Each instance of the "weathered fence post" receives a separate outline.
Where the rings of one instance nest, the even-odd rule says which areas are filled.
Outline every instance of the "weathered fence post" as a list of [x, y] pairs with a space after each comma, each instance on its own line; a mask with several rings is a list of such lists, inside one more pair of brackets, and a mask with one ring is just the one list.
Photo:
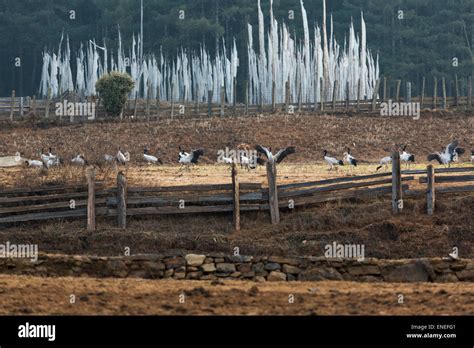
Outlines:
[[345, 93], [346, 95], [345, 108], [347, 112], [349, 110], [350, 102], [350, 89], [349, 82], [347, 82], [346, 85], [346, 89]]
[[36, 110], [37, 103], [36, 102], [36, 95], [33, 95], [33, 102], [32, 100], [33, 107], [32, 105], [33, 109], [33, 116], [35, 119], [37, 115]]
[[266, 163], [267, 177], [268, 182], [269, 202], [269, 206], [272, 224], [274, 225], [279, 223], [280, 221], [279, 211], [278, 198], [277, 183], [276, 178], [277, 174], [276, 163], [272, 160], [271, 162], [270, 160]]
[[[285, 114], [287, 115], [289, 114], [289, 110], [290, 94], [290, 85], [289, 81], [286, 81], [285, 84]], [[316, 104], [316, 98], [315, 100], [315, 106]]]
[[301, 113], [302, 111], [302, 83], [300, 80], [298, 91], [298, 112]]
[[94, 101], [91, 101], [96, 103], [95, 108], [95, 114], [94, 116], [97, 120], [99, 117], [99, 110], [102, 98], [101, 100], [100, 96], [99, 95], [99, 97], [93, 100]]
[[233, 116], [236, 117], [237, 111], [236, 109], [237, 105], [237, 81], [235, 77], [233, 79], [233, 102], [232, 100], [233, 106]]
[[336, 102], [337, 98], [339, 81], [337, 80], [334, 81], [333, 91], [332, 110], [335, 111], [336, 111]]
[[402, 212], [403, 206], [402, 193], [401, 176], [400, 159], [400, 155], [398, 151], [394, 151], [392, 155], [392, 210], [393, 214], [398, 214]]
[[357, 97], [357, 112], [361, 111], [360, 110], [360, 101], [361, 85], [361, 81], [359, 78], [358, 82]]
[[15, 90], [12, 90], [11, 101], [10, 119], [11, 122], [13, 122], [14, 110], [15, 94]]
[[147, 86], [147, 91], [146, 108], [146, 120], [149, 121], [150, 119], [150, 111], [151, 93], [151, 83], [149, 82]]
[[455, 76], [455, 101], [456, 107], [459, 107], [459, 90], [458, 77], [456, 73]]
[[422, 82], [421, 99], [420, 104], [420, 108], [422, 109], [424, 104], [425, 88], [425, 77], [423, 77]]
[[212, 104], [213, 92], [212, 90], [208, 90], [208, 98], [207, 102], [208, 110], [208, 117], [211, 117], [212, 115]]
[[238, 178], [237, 166], [235, 162], [233, 163], [232, 164], [232, 180], [233, 202], [233, 219], [234, 231], [240, 231], [240, 190]]
[[221, 86], [220, 99], [220, 117], [224, 117], [225, 113], [225, 87], [223, 86]]
[[249, 112], [249, 83], [248, 81], [245, 85], [245, 96], [244, 94], [245, 100], [245, 109], [244, 113], [246, 117], [247, 116]]
[[374, 112], [376, 111], [377, 99], [378, 92], [380, 84], [380, 79], [377, 79], [376, 82], [375, 88], [373, 92], [372, 107], [372, 112]]
[[[69, 121], [70, 123], [74, 123], [75, 112], [74, 112], [69, 115]], [[73, 92], [68, 95], [72, 95], [72, 100], [68, 101], [75, 103], [76, 101], [76, 96], [74, 92]], [[33, 99], [33, 103], [36, 104], [36, 97], [34, 94]], [[69, 112], [65, 111], [65, 115], [66, 114]], [[82, 115], [81, 116], [82, 118]]]
[[[313, 89], [314, 99], [313, 110], [315, 113], [318, 109], [317, 96], [317, 81], [318, 83], [317, 74], [315, 77]], [[289, 82], [288, 80], [287, 82]]]
[[156, 104], [156, 112], [157, 120], [159, 119], [160, 105], [160, 86], [157, 86]]
[[175, 104], [173, 96], [174, 85], [175, 84], [171, 83], [171, 92], [170, 96], [171, 104], [171, 119], [174, 119], [174, 114]]
[[301, 94], [301, 80], [300, 83], [298, 87], [298, 112], [301, 112], [301, 110], [303, 102], [303, 96]]
[[435, 178], [434, 169], [432, 165], [428, 165], [427, 168], [427, 211], [428, 215], [433, 215], [435, 208]]
[[436, 75], [434, 78], [433, 99], [433, 108], [435, 109], [437, 106], [437, 97], [438, 83]]
[[49, 87], [48, 86], [47, 97], [45, 113], [45, 117], [46, 119], [49, 118], [50, 105], [51, 101], [51, 88]]
[[407, 103], [411, 103], [411, 92], [412, 94], [411, 86], [411, 82], [407, 82], [406, 85], [406, 98], [405, 102]]
[[24, 108], [23, 101], [23, 97], [20, 97], [20, 115], [22, 119], [24, 115]]
[[199, 100], [197, 88], [194, 89], [195, 106], [195, 114], [196, 118], [200, 118], [199, 107]]
[[277, 82], [273, 81], [272, 86], [272, 113], [273, 115], [276, 111], [276, 83]]
[[400, 92], [401, 80], [396, 80], [396, 98], [395, 96], [396, 102], [400, 102]]
[[320, 110], [323, 111], [324, 111], [324, 96], [325, 98], [324, 89], [324, 83], [323, 78], [320, 78]]
[[123, 173], [124, 172], [119, 172], [117, 178], [117, 215], [118, 227], [124, 229], [126, 228], [126, 215], [127, 205], [126, 201], [127, 191], [127, 182], [126, 178]]
[[138, 97], [138, 93], [135, 93], [134, 108], [133, 114], [133, 118], [136, 119], [137, 117], [137, 105]]
[[468, 81], [468, 98], [467, 103], [469, 108], [471, 108], [472, 104], [472, 76], [469, 76]]
[[442, 85], [443, 101], [443, 109], [447, 109], [447, 103], [446, 86], [445, 77], [442, 77]]
[[86, 173], [87, 182], [88, 186], [88, 192], [87, 215], [87, 230], [92, 231], [96, 230], [96, 225], [95, 202], [95, 172], [93, 166], [87, 168]]

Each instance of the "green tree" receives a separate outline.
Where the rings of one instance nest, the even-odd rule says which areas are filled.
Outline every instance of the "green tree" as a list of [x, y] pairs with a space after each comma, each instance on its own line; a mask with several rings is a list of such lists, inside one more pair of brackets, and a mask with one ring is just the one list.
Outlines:
[[96, 89], [103, 102], [106, 113], [112, 116], [118, 116], [122, 111], [127, 101], [128, 96], [134, 87], [134, 82], [131, 77], [127, 74], [116, 72], [112, 72], [103, 76], [96, 82]]

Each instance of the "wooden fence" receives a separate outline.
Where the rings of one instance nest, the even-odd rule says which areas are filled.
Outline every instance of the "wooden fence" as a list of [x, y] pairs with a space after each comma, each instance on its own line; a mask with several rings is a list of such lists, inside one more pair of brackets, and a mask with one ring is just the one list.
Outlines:
[[[350, 100], [347, 92], [345, 100], [336, 100], [334, 92], [332, 100], [317, 103], [304, 101], [298, 96], [291, 96], [288, 82], [287, 84], [283, 103], [276, 103], [274, 89], [272, 93], [272, 99], [271, 104], [265, 105], [261, 103], [257, 105], [251, 105], [246, 91], [242, 99], [246, 103], [237, 103], [236, 98], [230, 102], [225, 99], [225, 95], [221, 93], [218, 103], [206, 102], [162, 101], [150, 98], [129, 100], [121, 115], [121, 119], [126, 118], [147, 120], [158, 119], [194, 119], [217, 116], [252, 115], [266, 113], [281, 113], [288, 114], [303, 113], [353, 112], [372, 113], [379, 112], [380, 104], [387, 101], [419, 103], [421, 109], [428, 108], [434, 109], [439, 108], [445, 109], [453, 107], [472, 108], [472, 78], [468, 79], [467, 87], [464, 96], [456, 76], [453, 96], [447, 96], [446, 82], [444, 78], [440, 79], [434, 78], [434, 87], [430, 94], [426, 89], [424, 77], [420, 96], [412, 97], [411, 83], [407, 81], [403, 97], [400, 92], [401, 80], [395, 80], [396, 87], [391, 89], [386, 76], [377, 80], [375, 98]], [[16, 97], [13, 90], [10, 97], [0, 98], [0, 119], [12, 121], [21, 120], [27, 117], [45, 121], [88, 122], [86, 121], [108, 119], [106, 114], [99, 98], [80, 98], [73, 93], [67, 93], [56, 99], [49, 97], [45, 100], [37, 100], [35, 96], [31, 97]], [[94, 114], [80, 114], [68, 115], [65, 111], [56, 116], [56, 103], [65, 101], [72, 102], [89, 102], [94, 103]], [[208, 91], [211, 98], [214, 92]], [[438, 93], [441, 86], [442, 94]]]
[[[435, 212], [435, 194], [474, 192], [474, 184], [460, 186], [459, 183], [474, 182], [474, 167], [464, 168], [442, 168], [434, 170], [432, 166], [428, 166], [427, 170], [411, 171], [400, 171], [399, 157], [394, 152], [392, 172], [350, 177], [344, 177], [325, 180], [277, 185], [277, 166], [271, 163], [267, 165], [268, 187], [264, 187], [259, 183], [239, 183], [237, 168], [233, 165], [229, 184], [194, 185], [161, 187], [128, 187], [124, 174], [120, 171], [117, 176], [117, 187], [105, 189], [102, 182], [95, 182], [94, 171], [91, 167], [86, 171], [87, 185], [73, 185], [23, 189], [22, 188], [0, 190], [0, 228], [13, 223], [69, 218], [87, 219], [87, 227], [91, 230], [96, 229], [96, 217], [107, 217], [116, 218], [119, 228], [126, 228], [129, 216], [232, 213], [235, 231], [240, 229], [241, 213], [252, 211], [270, 211], [272, 224], [279, 224], [280, 212], [324, 202], [391, 195], [392, 212], [399, 215], [403, 210], [403, 197], [426, 195], [428, 215]], [[415, 180], [417, 174], [419, 183], [428, 184], [426, 189], [410, 189], [410, 183]], [[451, 175], [455, 173], [471, 173], [460, 175]], [[453, 183], [457, 185], [445, 186]]]

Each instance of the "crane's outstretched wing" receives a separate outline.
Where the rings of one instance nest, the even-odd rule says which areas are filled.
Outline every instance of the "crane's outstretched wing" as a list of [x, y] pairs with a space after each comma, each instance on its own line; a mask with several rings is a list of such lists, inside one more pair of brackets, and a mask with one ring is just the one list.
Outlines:
[[427, 156], [427, 159], [428, 161], [437, 160], [439, 164], [443, 164], [443, 163], [439, 154], [431, 154]]
[[458, 145], [458, 141], [456, 140], [455, 140], [446, 147], [446, 153], [450, 154], [451, 155], [453, 154]]
[[277, 164], [278, 163], [282, 162], [285, 157], [291, 154], [294, 154], [295, 152], [295, 147], [293, 147], [292, 146], [280, 150], [275, 156], [275, 160]]
[[271, 158], [271, 152], [266, 148], [260, 145], [256, 145], [255, 149], [260, 153], [267, 157], [267, 159]]
[[204, 154], [204, 150], [200, 149], [197, 149], [192, 151], [192, 156], [191, 163], [197, 163], [198, 160], [200, 156], [202, 156]]

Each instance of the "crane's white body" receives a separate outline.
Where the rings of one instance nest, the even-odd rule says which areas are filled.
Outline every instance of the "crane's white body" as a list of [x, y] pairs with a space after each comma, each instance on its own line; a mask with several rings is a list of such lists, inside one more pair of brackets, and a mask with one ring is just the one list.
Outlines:
[[84, 166], [86, 162], [85, 161], [84, 156], [81, 154], [79, 154], [71, 160], [71, 163], [75, 165]]

